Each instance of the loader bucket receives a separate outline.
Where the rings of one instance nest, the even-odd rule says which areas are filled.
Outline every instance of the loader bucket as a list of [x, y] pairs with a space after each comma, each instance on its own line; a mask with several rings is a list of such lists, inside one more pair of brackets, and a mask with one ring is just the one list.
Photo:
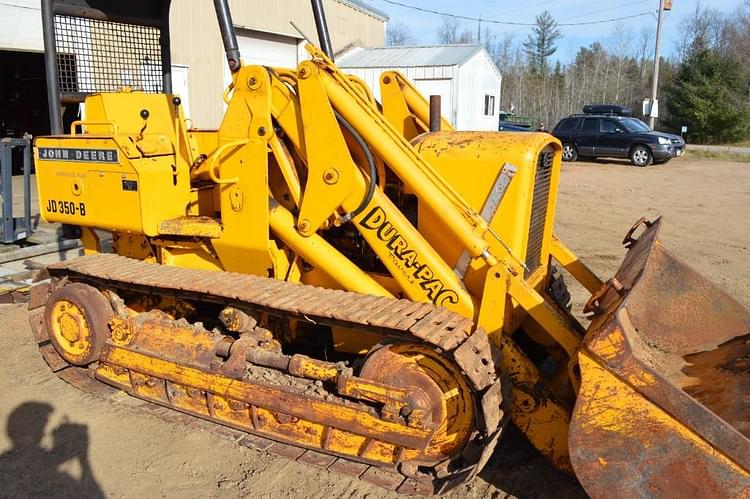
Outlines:
[[596, 302], [596, 313], [579, 353], [582, 380], [570, 428], [570, 451], [575, 472], [586, 491], [593, 497], [750, 497], [750, 311], [665, 250], [658, 238], [660, 219], [650, 224], [637, 241], [629, 237], [631, 245], [622, 266]]

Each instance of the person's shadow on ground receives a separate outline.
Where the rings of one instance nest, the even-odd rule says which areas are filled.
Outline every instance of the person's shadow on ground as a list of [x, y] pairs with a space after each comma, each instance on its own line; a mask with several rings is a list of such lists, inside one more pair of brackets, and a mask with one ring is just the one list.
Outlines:
[[[53, 408], [49, 404], [38, 402], [26, 402], [15, 408], [8, 418], [7, 425], [7, 433], [13, 447], [0, 456], [0, 497], [69, 497], [104, 498], [104, 494], [95, 479], [88, 460], [88, 428], [83, 425], [64, 422], [51, 431], [53, 446], [49, 449], [40, 446]], [[71, 460], [77, 460], [81, 471], [81, 476], [78, 480], [70, 474], [58, 469], [60, 465]]]

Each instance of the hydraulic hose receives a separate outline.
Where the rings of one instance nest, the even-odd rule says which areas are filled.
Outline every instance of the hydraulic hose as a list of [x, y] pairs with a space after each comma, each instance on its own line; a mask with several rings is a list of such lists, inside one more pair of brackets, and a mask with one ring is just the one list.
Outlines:
[[349, 132], [362, 150], [366, 158], [368, 164], [370, 176], [366, 194], [359, 206], [353, 211], [346, 214], [342, 217], [342, 221], [345, 223], [351, 220], [358, 215], [365, 209], [372, 199], [376, 187], [378, 183], [378, 176], [377, 169], [374, 158], [370, 149], [359, 133], [335, 110], [334, 111], [336, 118], [340, 125]]
[[[374, 157], [369, 147], [362, 137], [346, 119], [337, 111], [333, 109], [336, 119], [341, 126], [349, 132], [362, 150], [368, 164], [369, 172], [370, 177], [366, 194], [359, 206], [351, 212], [347, 213], [342, 216], [342, 222], [346, 223], [350, 221], [364, 210], [371, 201], [373, 197], [375, 189], [378, 184], [378, 175], [377, 168]], [[272, 68], [267, 68], [274, 77], [280, 78]], [[296, 94], [296, 90], [289, 83], [285, 82], [292, 92]]]

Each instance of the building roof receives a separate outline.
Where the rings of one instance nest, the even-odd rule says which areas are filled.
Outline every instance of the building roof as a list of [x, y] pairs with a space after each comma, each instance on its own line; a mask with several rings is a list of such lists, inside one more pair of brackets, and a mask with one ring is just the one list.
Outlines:
[[388, 21], [390, 17], [386, 13], [371, 6], [365, 2], [360, 0], [336, 0], [355, 9], [363, 12], [379, 19], [383, 21]]
[[483, 49], [482, 45], [468, 44], [462, 45], [409, 46], [365, 48], [356, 48], [342, 55], [336, 60], [339, 67], [350, 68], [412, 67], [423, 66], [453, 66], [462, 64], [468, 60]]

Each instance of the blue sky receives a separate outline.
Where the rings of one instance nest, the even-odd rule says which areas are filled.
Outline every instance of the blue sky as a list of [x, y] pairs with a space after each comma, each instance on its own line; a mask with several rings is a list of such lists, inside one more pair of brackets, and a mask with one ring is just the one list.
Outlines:
[[[644, 12], [656, 13], [660, 0], [602, 0], [596, 3], [589, 0], [547, 0], [525, 1], [500, 0], [496, 1], [464, 0], [457, 2], [453, 0], [398, 0], [402, 3], [465, 16], [508, 21], [533, 23], [536, 15], [547, 9], [559, 23], [590, 21], [627, 16]], [[580, 46], [590, 44], [598, 40], [606, 43], [616, 25], [620, 24], [624, 28], [633, 32], [633, 38], [637, 39], [641, 30], [645, 26], [655, 29], [657, 17], [648, 15], [618, 22], [561, 28], [564, 36], [558, 43], [558, 52], [554, 55], [567, 64]], [[742, 5], [743, 0], [715, 0], [699, 2], [699, 0], [673, 0], [673, 10], [667, 13], [663, 31], [662, 54], [668, 57], [674, 54], [678, 43], [680, 20], [694, 12], [698, 3], [729, 14]], [[440, 16], [415, 11], [390, 4], [382, 0], [366, 0], [374, 7], [387, 13], [392, 20], [408, 25], [418, 44], [436, 44], [436, 32], [442, 21]], [[507, 33], [512, 33], [517, 44], [525, 39], [531, 28], [513, 26], [489, 25], [491, 30], [500, 37]], [[463, 23], [476, 34], [477, 23], [467, 21]]]

